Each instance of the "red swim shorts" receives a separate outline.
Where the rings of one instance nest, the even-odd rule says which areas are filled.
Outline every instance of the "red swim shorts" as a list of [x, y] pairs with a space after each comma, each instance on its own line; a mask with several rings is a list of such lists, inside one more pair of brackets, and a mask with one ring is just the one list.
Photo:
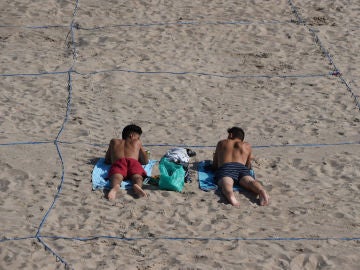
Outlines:
[[138, 160], [131, 158], [121, 158], [116, 161], [116, 162], [112, 164], [109, 172], [108, 175], [109, 179], [113, 174], [121, 174], [124, 178], [125, 179], [129, 178], [133, 175], [136, 174], [140, 175], [144, 177], [147, 175], [144, 169]]

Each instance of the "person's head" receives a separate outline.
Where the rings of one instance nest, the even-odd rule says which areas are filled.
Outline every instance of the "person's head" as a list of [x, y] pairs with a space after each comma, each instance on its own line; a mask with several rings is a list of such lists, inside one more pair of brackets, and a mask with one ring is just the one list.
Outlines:
[[236, 138], [241, 140], [242, 141], [244, 140], [245, 134], [242, 128], [236, 127], [232, 127], [227, 130], [228, 134], [228, 138], [230, 139], [234, 139]]
[[142, 128], [134, 124], [130, 124], [130, 125], [125, 126], [122, 132], [122, 139], [124, 139], [124, 140], [131, 137], [132, 134], [136, 134], [140, 136], [142, 133]]

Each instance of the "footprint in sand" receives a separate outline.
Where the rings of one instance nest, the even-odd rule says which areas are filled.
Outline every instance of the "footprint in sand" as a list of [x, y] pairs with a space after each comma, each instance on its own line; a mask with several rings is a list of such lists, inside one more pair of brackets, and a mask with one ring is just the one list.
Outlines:
[[326, 261], [321, 257], [323, 256], [304, 254], [299, 254], [299, 255], [292, 259], [290, 263], [290, 269], [295, 270], [309, 270], [322, 268], [322, 267], [327, 265]]

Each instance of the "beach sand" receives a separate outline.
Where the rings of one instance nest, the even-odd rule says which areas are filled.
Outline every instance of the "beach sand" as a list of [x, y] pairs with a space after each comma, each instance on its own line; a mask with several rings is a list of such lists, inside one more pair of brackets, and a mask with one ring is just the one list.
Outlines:
[[[107, 1], [13, 1], [0, 3], [3, 14], [0, 19], [0, 195], [1, 240], [0, 245], [0, 269], [340, 269], [358, 269], [360, 262], [360, 126], [359, 88], [360, 11], [357, 1], [264, 1]], [[109, 139], [121, 136], [122, 127], [130, 123], [139, 124], [143, 130], [142, 140], [152, 159], [160, 159], [172, 146], [185, 145], [197, 152], [190, 165], [191, 180], [181, 193], [161, 190], [153, 186], [147, 187], [148, 199], [135, 198], [131, 191], [120, 191], [115, 202], [108, 202], [102, 190], [92, 191], [91, 174], [97, 158], [104, 157]], [[240, 208], [231, 207], [217, 191], [204, 192], [198, 188], [197, 167], [200, 161], [211, 159], [217, 141], [226, 137], [228, 127], [241, 126], [246, 132], [245, 139], [253, 145], [255, 173], [272, 198], [268, 207], [259, 207], [257, 198], [249, 192], [235, 194], [241, 203]], [[157, 165], [152, 173], [159, 174]], [[331, 75], [340, 70], [340, 76]]]

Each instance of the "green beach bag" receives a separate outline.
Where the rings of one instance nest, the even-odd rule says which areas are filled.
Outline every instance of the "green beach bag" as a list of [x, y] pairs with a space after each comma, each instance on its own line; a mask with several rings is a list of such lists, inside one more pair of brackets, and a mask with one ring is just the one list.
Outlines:
[[174, 162], [168, 160], [168, 159], [164, 157], [160, 160], [159, 167], [160, 174], [159, 187], [160, 189], [174, 191], [181, 192], [184, 186], [184, 183], [185, 171], [182, 165], [174, 163]]

